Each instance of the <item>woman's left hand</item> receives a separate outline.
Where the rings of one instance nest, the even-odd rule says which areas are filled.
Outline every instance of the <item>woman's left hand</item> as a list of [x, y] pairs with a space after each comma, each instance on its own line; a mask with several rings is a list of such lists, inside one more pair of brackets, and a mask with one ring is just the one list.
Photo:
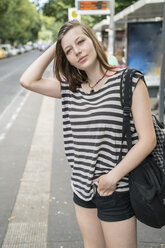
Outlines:
[[106, 196], [110, 195], [115, 191], [117, 182], [114, 180], [114, 176], [113, 178], [110, 171], [108, 174], [103, 175], [98, 178], [97, 178], [92, 182], [96, 182], [98, 183], [98, 187], [97, 190], [100, 196]]

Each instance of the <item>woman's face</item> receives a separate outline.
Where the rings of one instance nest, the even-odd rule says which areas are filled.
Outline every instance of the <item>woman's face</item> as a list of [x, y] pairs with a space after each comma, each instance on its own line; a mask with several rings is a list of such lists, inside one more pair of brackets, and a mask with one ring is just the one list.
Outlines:
[[79, 26], [73, 28], [66, 33], [62, 39], [61, 44], [66, 57], [70, 63], [70, 64], [79, 69], [86, 71], [90, 69], [92, 65], [97, 62], [97, 56], [95, 48], [91, 39], [83, 33], [82, 28]]

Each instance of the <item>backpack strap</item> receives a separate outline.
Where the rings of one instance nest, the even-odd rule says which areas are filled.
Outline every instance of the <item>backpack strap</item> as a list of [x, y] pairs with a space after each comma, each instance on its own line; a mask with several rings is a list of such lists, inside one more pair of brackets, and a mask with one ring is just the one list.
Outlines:
[[[127, 146], [128, 150], [130, 150], [132, 146], [131, 128], [130, 125], [130, 117], [132, 101], [132, 81], [133, 75], [137, 72], [141, 73], [141, 72], [135, 69], [125, 69], [123, 73], [120, 86], [121, 96], [121, 102], [123, 110], [123, 118], [122, 137], [122, 141], [120, 153], [119, 157], [118, 162], [121, 161], [122, 157], [122, 148], [124, 140], [125, 137], [127, 141]], [[123, 88], [124, 86], [124, 90], [123, 92]]]

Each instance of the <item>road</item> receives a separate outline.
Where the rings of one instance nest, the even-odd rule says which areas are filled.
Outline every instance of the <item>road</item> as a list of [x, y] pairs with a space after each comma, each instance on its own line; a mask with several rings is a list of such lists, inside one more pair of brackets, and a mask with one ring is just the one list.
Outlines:
[[[83, 247], [80, 233], [76, 222], [72, 200], [72, 194], [70, 186], [70, 171], [64, 153], [62, 131], [61, 102], [52, 98], [45, 97], [35, 93], [30, 92], [20, 87], [19, 82], [20, 75], [31, 62], [40, 55], [40, 51], [32, 51], [32, 52], [11, 58], [0, 60], [0, 84], [1, 88], [0, 93], [0, 204], [0, 247], [5, 248], [79, 248]], [[165, 228], [158, 230], [138, 223], [138, 236], [139, 248], [165, 248]]]
[[[61, 110], [61, 102], [50, 98], [41, 96], [35, 93], [29, 92], [19, 85], [19, 79], [22, 73], [32, 61], [41, 54], [37, 50], [29, 53], [0, 61], [1, 89], [0, 96], [0, 203], [0, 247], [4, 248], [15, 247], [19, 248], [66, 247], [79, 247], [82, 242], [75, 218], [72, 200], [72, 193], [69, 185], [70, 171], [65, 158], [63, 146]], [[46, 134], [43, 138], [43, 126], [46, 126]], [[55, 116], [56, 121], [51, 118]], [[46, 107], [46, 111], [42, 110]], [[38, 162], [40, 156], [40, 164]]]

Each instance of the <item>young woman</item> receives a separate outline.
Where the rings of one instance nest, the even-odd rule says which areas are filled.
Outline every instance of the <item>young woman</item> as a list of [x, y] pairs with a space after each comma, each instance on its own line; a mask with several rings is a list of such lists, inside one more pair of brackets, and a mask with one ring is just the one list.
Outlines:
[[[156, 144], [156, 139], [152, 121], [148, 93], [144, 83], [142, 74], [137, 74], [133, 79], [132, 89], [133, 93], [131, 125], [132, 139], [134, 145], [128, 153], [125, 142], [123, 145], [123, 159], [117, 163], [121, 145], [123, 111], [121, 106], [120, 89], [120, 83], [123, 70], [109, 65], [102, 47], [89, 27], [84, 24], [77, 21], [72, 21], [64, 24], [59, 32], [57, 43], [53, 45], [47, 50], [35, 61], [30, 66], [23, 74], [20, 80], [21, 85], [29, 90], [52, 97], [62, 99], [63, 123], [65, 151], [69, 163], [72, 169], [71, 183], [73, 190], [74, 200], [77, 219], [84, 242], [84, 248], [137, 248], [136, 225], [136, 219], [132, 210], [129, 198], [129, 187], [127, 174], [132, 170], [152, 151]], [[45, 70], [49, 64], [54, 58], [54, 69], [55, 77], [51, 79], [46, 79], [42, 77]]]

